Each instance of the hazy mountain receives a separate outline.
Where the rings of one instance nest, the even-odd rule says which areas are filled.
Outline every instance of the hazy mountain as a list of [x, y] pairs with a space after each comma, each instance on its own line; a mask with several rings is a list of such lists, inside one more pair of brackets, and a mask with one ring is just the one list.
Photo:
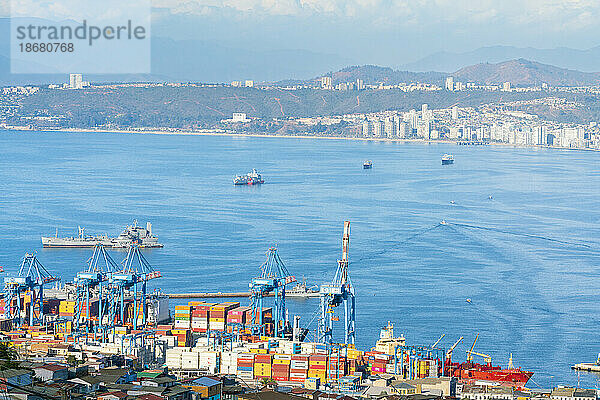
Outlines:
[[470, 66], [460, 69], [451, 75], [464, 82], [468, 81], [480, 83], [492, 84], [496, 84], [504, 82], [510, 82], [514, 85], [531, 85], [545, 83], [552, 85], [561, 86], [595, 85], [600, 83], [600, 73], [590, 73], [567, 69], [523, 59], [517, 59], [494, 64], [484, 63]]
[[522, 48], [510, 46], [483, 47], [469, 52], [460, 53], [442, 52], [435, 53], [415, 62], [406, 64], [400, 67], [410, 71], [432, 71], [430, 70], [449, 72], [455, 71], [470, 65], [484, 63], [496, 63], [509, 60], [523, 58], [560, 67], [588, 72], [595, 72], [600, 71], [600, 46], [594, 47], [590, 49], [582, 50], [562, 47], [551, 49]]
[[367, 84], [375, 84], [381, 82], [385, 84], [410, 83], [415, 82], [443, 84], [445, 77], [453, 76], [458, 80], [465, 82], [473, 82], [485, 84], [495, 84], [510, 82], [514, 85], [532, 85], [546, 83], [552, 85], [571, 86], [600, 84], [600, 73], [591, 73], [561, 68], [524, 59], [517, 59], [494, 64], [488, 63], [481, 63], [462, 68], [452, 73], [428, 72], [416, 72], [400, 71], [385, 67], [370, 65], [346, 67], [336, 72], [326, 74], [305, 82], [315, 82], [323, 76], [331, 76], [334, 85], [341, 82], [354, 82], [357, 78], [361, 79]]

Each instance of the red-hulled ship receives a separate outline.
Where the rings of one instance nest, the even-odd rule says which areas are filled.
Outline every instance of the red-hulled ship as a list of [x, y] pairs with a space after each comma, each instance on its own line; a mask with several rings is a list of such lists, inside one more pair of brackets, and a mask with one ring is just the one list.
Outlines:
[[[533, 372], [521, 370], [520, 368], [515, 368], [512, 363], [512, 354], [509, 363], [508, 368], [504, 369], [499, 366], [493, 366], [489, 355], [474, 352], [473, 349], [478, 338], [478, 334], [472, 347], [467, 353], [467, 361], [463, 363], [453, 362], [451, 359], [452, 351], [462, 339], [462, 336], [450, 349], [447, 353], [444, 368], [444, 375], [458, 378], [461, 381], [467, 383], [473, 383], [477, 381], [485, 381], [497, 383], [506, 386], [523, 387], [529, 380], [533, 374]], [[474, 363], [472, 359], [473, 354], [484, 358], [485, 364]]]

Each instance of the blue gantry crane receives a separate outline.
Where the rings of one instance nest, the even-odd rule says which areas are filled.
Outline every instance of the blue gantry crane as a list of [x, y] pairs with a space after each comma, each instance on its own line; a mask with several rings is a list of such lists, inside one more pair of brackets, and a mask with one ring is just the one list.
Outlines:
[[[126, 258], [122, 261], [122, 269], [112, 273], [109, 279], [110, 291], [112, 295], [110, 301], [108, 309], [108, 316], [111, 323], [118, 322], [123, 325], [127, 324], [125, 299], [131, 292], [133, 303], [132, 325], [134, 329], [138, 329], [138, 320], [141, 316], [142, 327], [146, 325], [146, 301], [147, 283], [149, 280], [161, 277], [160, 271], [155, 271], [142, 254], [138, 245], [132, 245], [128, 250]], [[138, 287], [141, 283], [141, 292], [138, 300]]]
[[[17, 276], [15, 277], [6, 277], [4, 280], [4, 295], [6, 311], [6, 317], [10, 320], [18, 327], [22, 326], [25, 321], [28, 313], [28, 323], [31, 327], [34, 323], [44, 324], [43, 303], [43, 293], [45, 285], [59, 281], [60, 278], [53, 276], [39, 261], [34, 253], [32, 254], [27, 253], [23, 258]], [[29, 302], [29, 311], [25, 307], [25, 296], [30, 295]]]
[[318, 327], [318, 341], [330, 345], [333, 343], [333, 321], [339, 321], [339, 317], [335, 316], [335, 310], [338, 306], [343, 305], [344, 311], [344, 344], [355, 344], [355, 290], [349, 275], [348, 260], [348, 256], [350, 232], [350, 222], [345, 220], [342, 241], [342, 259], [338, 261], [338, 266], [333, 281], [329, 284], [320, 285], [320, 313]]
[[[112, 301], [104, 290], [112, 274], [120, 269], [118, 264], [111, 258], [102, 244], [98, 244], [94, 247], [92, 256], [87, 260], [87, 268], [83, 271], [77, 273], [74, 281], [76, 288], [75, 308], [73, 321], [75, 330], [81, 333], [85, 329], [86, 338], [91, 324], [90, 295], [93, 291], [97, 291], [98, 309], [97, 323], [93, 326], [95, 334], [102, 334], [108, 331], [111, 327], [111, 320], [104, 317], [108, 312], [108, 308], [107, 303]], [[85, 306], [85, 315], [82, 315], [82, 310]]]
[[251, 324], [258, 333], [264, 334], [263, 307], [263, 298], [273, 293], [274, 297], [273, 318], [276, 337], [283, 336], [287, 317], [286, 313], [287, 311], [285, 301], [285, 288], [287, 284], [295, 282], [296, 278], [290, 274], [278, 254], [276, 247], [270, 247], [266, 254], [268, 259], [260, 266], [261, 274], [259, 277], [252, 279], [249, 285], [251, 298], [251, 308], [252, 316]]

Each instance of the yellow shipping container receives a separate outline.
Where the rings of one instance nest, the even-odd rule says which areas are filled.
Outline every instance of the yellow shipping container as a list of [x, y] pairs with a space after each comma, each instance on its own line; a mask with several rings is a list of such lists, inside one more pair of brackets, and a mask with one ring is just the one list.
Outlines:
[[309, 366], [326, 366], [328, 362], [324, 361], [310, 360], [309, 362]]
[[175, 335], [185, 334], [189, 331], [185, 329], [175, 329], [171, 330], [171, 332], [174, 336]]
[[283, 359], [274, 359], [273, 362], [274, 366], [275, 364], [284, 365], [289, 365], [291, 364], [291, 360]]
[[326, 378], [326, 370], [310, 370], [309, 368], [307, 375], [310, 378], [321, 378], [322, 380]]
[[225, 318], [209, 318], [209, 322], [225, 322]]

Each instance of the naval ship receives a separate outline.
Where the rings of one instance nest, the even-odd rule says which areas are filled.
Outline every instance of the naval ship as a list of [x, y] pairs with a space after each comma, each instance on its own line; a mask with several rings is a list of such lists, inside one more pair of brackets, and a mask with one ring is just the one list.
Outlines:
[[109, 248], [126, 248], [132, 245], [137, 245], [142, 248], [160, 248], [164, 246], [158, 242], [158, 238], [152, 234], [152, 225], [148, 222], [145, 228], [137, 225], [139, 224], [135, 219], [132, 226], [128, 225], [118, 237], [112, 238], [105, 235], [86, 235], [84, 228], [78, 227], [78, 237], [58, 237], [58, 229], [54, 237], [41, 237], [42, 245], [45, 248], [86, 248], [93, 247], [99, 244]]

